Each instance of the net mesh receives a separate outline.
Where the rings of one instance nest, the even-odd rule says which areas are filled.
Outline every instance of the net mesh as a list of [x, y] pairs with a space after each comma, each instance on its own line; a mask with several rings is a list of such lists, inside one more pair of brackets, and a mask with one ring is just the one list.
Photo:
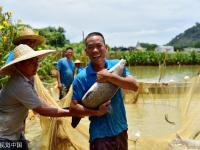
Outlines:
[[[140, 83], [140, 87], [138, 92], [123, 91], [127, 110], [127, 114], [129, 126], [129, 137], [128, 142], [130, 150], [134, 149], [141, 150], [165, 150], [170, 149], [174, 150], [193, 149], [198, 149], [198, 140], [200, 137], [200, 103], [199, 80], [199, 76], [197, 76], [183, 83], [174, 83], [176, 82], [168, 83]], [[29, 133], [30, 137], [38, 137], [30, 140], [31, 149], [66, 150], [76, 149], [79, 150], [85, 150], [89, 149], [89, 137], [88, 128], [89, 122], [86, 117], [82, 119], [79, 125], [75, 129], [71, 127], [71, 117], [53, 118], [40, 116], [30, 111], [26, 124], [26, 132]], [[56, 100], [44, 86], [38, 76], [35, 76], [35, 84], [38, 95], [47, 103], [55, 107], [65, 107], [69, 105], [72, 93], [72, 89], [70, 89], [67, 95], [60, 101]], [[145, 117], [143, 110], [145, 106], [150, 107], [158, 114], [146, 119], [148, 123], [137, 121], [137, 116], [133, 113], [129, 113], [133, 110], [140, 114], [139, 119]], [[141, 131], [142, 129], [148, 126], [152, 126], [152, 133], [158, 133], [162, 132], [162, 134], [145, 135], [145, 130], [141, 132], [134, 132], [135, 126], [139, 126]], [[37, 128], [38, 134], [34, 135], [33, 131], [28, 131], [33, 127]], [[156, 128], [158, 124], [157, 120], [163, 121], [163, 127]], [[163, 109], [156, 110], [158, 105], [164, 105]], [[34, 126], [34, 122], [40, 122], [40, 126]], [[136, 118], [136, 122], [132, 123], [132, 118]], [[176, 139], [178, 134], [181, 138]], [[196, 142], [194, 147], [193, 139]], [[188, 144], [186, 140], [190, 139]], [[159, 114], [161, 114], [161, 118], [159, 118]], [[168, 109], [169, 107], [174, 109]], [[173, 118], [175, 114], [176, 118]], [[146, 114], [151, 114], [151, 112]], [[161, 131], [166, 130], [168, 131]]]

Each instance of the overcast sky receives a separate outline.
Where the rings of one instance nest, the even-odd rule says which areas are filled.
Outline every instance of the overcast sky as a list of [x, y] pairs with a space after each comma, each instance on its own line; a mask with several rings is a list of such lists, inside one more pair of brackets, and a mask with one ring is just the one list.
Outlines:
[[83, 30], [86, 36], [89, 32], [98, 31], [104, 34], [107, 43], [111, 46], [134, 46], [138, 42], [145, 42], [163, 45], [169, 42], [174, 37], [188, 28], [193, 26], [196, 22], [200, 22], [200, 0], [1, 0], [0, 3], [3, 7], [3, 11], [14, 11], [13, 20], [17, 21], [18, 19], [22, 19], [24, 23], [29, 24], [35, 28], [40, 28], [50, 26], [58, 27], [59, 26], [64, 27], [66, 33], [66, 37], [72, 42], [79, 42], [82, 38], [82, 32]]

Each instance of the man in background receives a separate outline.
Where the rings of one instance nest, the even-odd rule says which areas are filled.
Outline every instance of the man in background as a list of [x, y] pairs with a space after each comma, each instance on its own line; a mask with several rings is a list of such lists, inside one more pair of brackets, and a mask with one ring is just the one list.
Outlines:
[[77, 59], [76, 61], [75, 59], [74, 65], [75, 63], [76, 71], [76, 75], [82, 70], [85, 68], [82, 66], [82, 62], [81, 61]]
[[[58, 87], [60, 91], [59, 99], [63, 98], [65, 95], [63, 93], [65, 92], [67, 94], [72, 83], [74, 78], [75, 65], [71, 59], [73, 55], [73, 49], [72, 47], [68, 47], [64, 52], [64, 57], [58, 60], [57, 67], [57, 77]], [[64, 89], [64, 92], [63, 91]]]

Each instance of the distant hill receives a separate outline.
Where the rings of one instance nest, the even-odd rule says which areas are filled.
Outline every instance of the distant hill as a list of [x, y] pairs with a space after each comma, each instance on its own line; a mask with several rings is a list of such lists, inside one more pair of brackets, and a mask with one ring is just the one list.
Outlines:
[[182, 33], [178, 35], [170, 41], [167, 45], [170, 45], [175, 47], [176, 48], [180, 48], [191, 47], [200, 48], [200, 23], [195, 23], [197, 24], [192, 27], [186, 30]]

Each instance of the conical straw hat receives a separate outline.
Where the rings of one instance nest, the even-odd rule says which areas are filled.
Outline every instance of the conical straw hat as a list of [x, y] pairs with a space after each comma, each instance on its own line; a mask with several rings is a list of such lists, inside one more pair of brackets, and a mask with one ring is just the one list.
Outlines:
[[32, 49], [32, 48], [27, 45], [23, 44], [21, 44], [16, 47], [15, 48], [13, 52], [14, 52], [14, 57], [13, 61], [12, 61], [9, 63], [3, 66], [0, 70], [0, 75], [7, 75], [11, 73], [12, 71], [13, 65], [24, 60], [30, 59], [36, 57], [40, 58], [50, 53], [55, 52], [55, 50], [44, 50], [36, 51]]
[[14, 39], [13, 43], [16, 45], [22, 44], [21, 41], [26, 40], [30, 40], [28, 39], [32, 40], [36, 40], [35, 41], [34, 45], [37, 46], [42, 44], [45, 40], [46, 39], [42, 36], [38, 35], [34, 32], [33, 31], [33, 30], [29, 28], [25, 28], [19, 32], [19, 36], [18, 37]]
[[81, 61], [77, 59], [77, 61], [76, 59], [74, 63], [76, 64], [77, 63], [83, 63]]

